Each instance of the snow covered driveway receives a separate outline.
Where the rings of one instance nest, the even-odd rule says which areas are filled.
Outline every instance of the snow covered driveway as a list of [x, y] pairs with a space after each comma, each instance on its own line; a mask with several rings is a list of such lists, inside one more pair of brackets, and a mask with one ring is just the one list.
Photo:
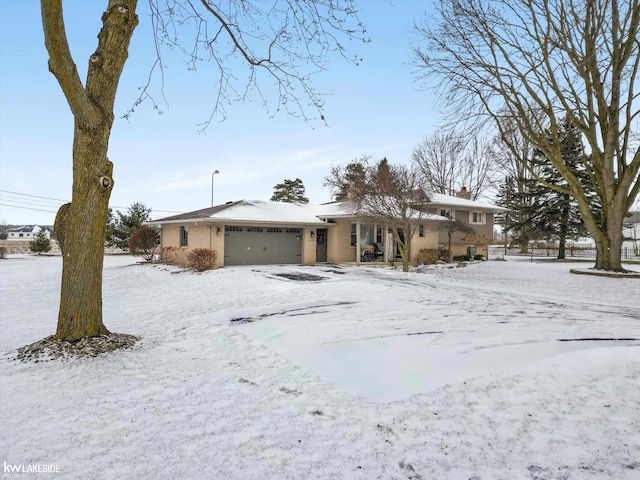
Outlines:
[[[106, 257], [104, 297], [105, 324], [113, 331], [141, 335], [144, 339], [132, 350], [93, 359], [26, 365], [11, 360], [12, 350], [50, 335], [55, 328], [61, 258], [16, 256], [0, 263], [0, 346], [3, 353], [0, 382], [1, 460], [12, 465], [57, 464], [60, 472], [55, 478], [390, 479], [639, 478], [640, 466], [640, 341], [640, 288], [639, 280], [570, 275], [568, 264], [515, 261], [478, 263], [462, 269], [431, 269], [421, 274], [362, 267], [240, 267], [195, 274], [164, 266], [139, 265], [129, 257]], [[295, 281], [296, 275], [323, 277], [320, 281]]]

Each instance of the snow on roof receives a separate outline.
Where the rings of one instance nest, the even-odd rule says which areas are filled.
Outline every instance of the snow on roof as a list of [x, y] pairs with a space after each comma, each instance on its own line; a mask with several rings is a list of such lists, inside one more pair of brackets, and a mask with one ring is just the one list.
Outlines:
[[[213, 221], [246, 223], [311, 224], [319, 224], [328, 219], [343, 217], [356, 217], [357, 213], [354, 204], [348, 201], [334, 202], [323, 204], [295, 204], [291, 203], [256, 200], [242, 200], [234, 202], [229, 202], [225, 204], [151, 221], [150, 224], [175, 223], [190, 221]], [[493, 205], [446, 195], [431, 194], [433, 204], [474, 209], [504, 210], [502, 208]], [[421, 213], [421, 217], [428, 220], [444, 220], [447, 218], [431, 214]]]
[[472, 209], [485, 209], [497, 211], [504, 211], [508, 209], [488, 203], [447, 195], [436, 193], [430, 193], [429, 197], [431, 201], [428, 203], [439, 205]]
[[148, 223], [156, 224], [206, 220], [211, 221], [238, 222], [293, 224], [318, 224], [323, 223], [321, 218], [337, 216], [343, 216], [347, 214], [344, 205], [334, 204], [314, 205], [254, 200], [242, 200], [169, 217], [158, 219]]
[[318, 212], [321, 205], [296, 204], [283, 202], [278, 202], [254, 200], [251, 201], [243, 200], [226, 209], [211, 214], [208, 218], [219, 220], [264, 223], [287, 223], [294, 224], [321, 223], [318, 217]]

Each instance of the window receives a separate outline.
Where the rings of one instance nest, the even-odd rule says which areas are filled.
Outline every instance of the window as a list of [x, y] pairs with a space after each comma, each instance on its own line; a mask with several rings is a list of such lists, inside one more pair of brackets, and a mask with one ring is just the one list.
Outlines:
[[180, 229], [180, 247], [187, 247], [188, 245], [188, 226], [181, 226]]
[[377, 226], [376, 229], [376, 243], [378, 243], [382, 244], [383, 242], [383, 230], [381, 226]]
[[485, 218], [482, 212], [471, 212], [471, 214], [470, 223], [477, 224], [484, 224], [485, 222], [484, 223]]
[[374, 226], [372, 225], [360, 224], [360, 241], [361, 245], [370, 245], [374, 243]]
[[351, 241], [350, 245], [352, 246], [356, 246], [357, 242], [357, 224], [353, 223], [351, 225]]

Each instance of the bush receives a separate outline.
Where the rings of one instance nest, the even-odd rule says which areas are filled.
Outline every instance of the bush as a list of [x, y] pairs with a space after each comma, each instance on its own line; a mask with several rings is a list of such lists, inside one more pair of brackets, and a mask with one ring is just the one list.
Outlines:
[[38, 232], [35, 236], [33, 241], [29, 242], [29, 247], [30, 251], [39, 255], [43, 253], [49, 252], [52, 248], [50, 239], [46, 236], [44, 232]]
[[196, 248], [196, 249], [189, 251], [187, 255], [187, 259], [189, 266], [196, 270], [196, 271], [201, 272], [213, 268], [215, 261], [217, 256], [215, 251], [207, 249], [201, 248]]
[[434, 249], [420, 249], [418, 253], [414, 258], [414, 262], [416, 266], [423, 264], [427, 265], [430, 264], [434, 264], [438, 258], [438, 250]]
[[143, 226], [135, 231], [129, 236], [128, 245], [130, 253], [135, 256], [140, 256], [147, 261], [152, 260], [157, 248], [159, 245], [159, 235], [155, 230], [147, 226]]
[[177, 263], [177, 253], [180, 249], [177, 247], [162, 247], [160, 253], [160, 257], [162, 262], [167, 263]]
[[458, 256], [454, 256], [453, 259], [454, 262], [458, 262], [469, 261], [471, 257], [468, 255], [456, 255]]
[[0, 246], [0, 259], [4, 259], [5, 257], [6, 251], [6, 247], [2, 246]]
[[473, 258], [475, 260], [482, 261], [484, 260], [484, 256], [481, 254], [475, 254]]

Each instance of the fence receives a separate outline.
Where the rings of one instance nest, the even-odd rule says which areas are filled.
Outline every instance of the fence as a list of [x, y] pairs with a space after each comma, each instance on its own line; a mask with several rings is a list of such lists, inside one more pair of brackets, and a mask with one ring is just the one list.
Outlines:
[[[530, 247], [527, 253], [522, 253], [520, 248], [511, 247], [506, 249], [502, 246], [493, 246], [488, 248], [488, 254], [489, 260], [503, 259], [505, 255], [541, 257], [557, 258], [559, 250], [553, 247], [536, 248]], [[596, 248], [590, 248], [567, 246], [565, 250], [565, 258], [577, 258], [596, 259]], [[622, 260], [640, 260], [639, 252], [633, 248], [629, 247], [623, 247], [621, 253]]]

